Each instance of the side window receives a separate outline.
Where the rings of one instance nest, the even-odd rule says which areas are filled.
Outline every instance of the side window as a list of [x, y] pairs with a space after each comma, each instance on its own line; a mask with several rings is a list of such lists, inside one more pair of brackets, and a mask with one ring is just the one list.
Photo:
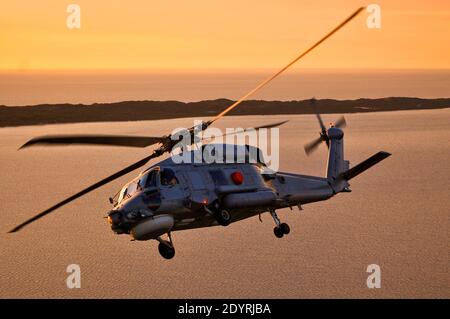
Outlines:
[[169, 186], [174, 185], [178, 183], [178, 181], [173, 170], [169, 168], [164, 168], [160, 173], [160, 177], [161, 185], [165, 186]]
[[156, 185], [156, 178], [158, 171], [156, 170], [151, 170], [147, 175], [145, 182], [144, 188], [155, 187]]
[[145, 177], [140, 178], [142, 179], [137, 180], [136, 185], [137, 183], [137, 188], [136, 186], [137, 191], [142, 191], [144, 189], [143, 184], [144, 182], [145, 184]]

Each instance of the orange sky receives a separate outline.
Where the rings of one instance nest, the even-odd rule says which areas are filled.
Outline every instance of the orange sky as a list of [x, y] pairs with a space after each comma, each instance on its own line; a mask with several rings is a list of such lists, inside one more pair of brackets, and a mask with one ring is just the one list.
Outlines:
[[[280, 67], [320, 38], [359, 6], [374, 3], [380, 4], [382, 9], [382, 29], [367, 29], [365, 21], [368, 14], [364, 13], [299, 63], [295, 68], [427, 68], [450, 69], [450, 1], [446, 0], [386, 0], [377, 2], [321, 0], [271, 0], [232, 0], [222, 1], [200, 0], [140, 0], [118, 1], [82, 0], [46, 0], [32, 1], [17, 0], [0, 2], [0, 70], [53, 69], [209, 69], [247, 69]], [[81, 5], [82, 23], [80, 30], [71, 30], [66, 27], [66, 8], [71, 2]]]

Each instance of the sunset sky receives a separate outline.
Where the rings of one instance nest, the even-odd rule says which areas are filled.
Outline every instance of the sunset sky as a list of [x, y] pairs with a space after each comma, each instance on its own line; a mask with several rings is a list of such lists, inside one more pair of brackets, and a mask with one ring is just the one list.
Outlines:
[[[46, 0], [32, 1], [17, 0], [0, 2], [0, 70], [13, 70], [120, 69], [172, 69], [176, 70], [207, 69], [247, 69], [280, 67], [316, 41], [360, 6], [372, 3], [355, 0], [338, 1], [332, 0], [303, 1], [299, 0], [266, 1], [260, 0], [232, 0], [222, 1], [200, 0], [185, 1], [148, 0], [112, 1], [88, 0]], [[366, 23], [367, 13], [363, 13], [342, 30], [295, 67], [308, 68], [359, 68], [450, 69], [450, 0], [417, 1], [403, 0], [376, 1], [382, 8], [382, 29], [368, 29]], [[81, 30], [66, 28], [67, 4], [75, 3], [81, 5]]]

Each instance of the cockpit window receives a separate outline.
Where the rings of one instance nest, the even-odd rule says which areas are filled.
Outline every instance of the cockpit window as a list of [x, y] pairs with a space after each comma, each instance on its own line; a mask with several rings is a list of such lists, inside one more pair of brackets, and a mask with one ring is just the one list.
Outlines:
[[119, 203], [128, 198], [132, 196], [137, 192], [139, 192], [147, 188], [156, 187], [157, 178], [159, 173], [159, 167], [151, 170], [143, 175], [138, 179], [130, 183], [124, 187], [122, 189], [118, 194], [117, 203]]
[[127, 187], [124, 187], [120, 192], [117, 202], [120, 203], [123, 199], [127, 197]]
[[140, 183], [140, 180], [139, 180], [131, 182], [128, 186], [127, 186], [122, 189], [119, 196], [118, 200], [119, 204], [124, 199], [132, 197], [135, 193], [140, 191], [143, 189]]
[[157, 170], [153, 170], [146, 174], [145, 182], [144, 187], [145, 188], [154, 187], [156, 186], [156, 182]]
[[178, 183], [178, 181], [173, 170], [169, 168], [165, 168], [161, 170], [160, 177], [161, 185], [166, 186], [174, 185]]
[[127, 188], [126, 195], [128, 197], [129, 197], [133, 196], [139, 189], [138, 190], [138, 186], [137, 182], [132, 182], [132, 184], [131, 182]]

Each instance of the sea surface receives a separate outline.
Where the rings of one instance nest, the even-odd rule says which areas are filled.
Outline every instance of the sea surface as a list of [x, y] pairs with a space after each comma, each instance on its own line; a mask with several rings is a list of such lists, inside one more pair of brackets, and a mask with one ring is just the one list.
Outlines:
[[[380, 150], [391, 152], [392, 156], [351, 181], [352, 193], [345, 193], [323, 202], [305, 205], [303, 211], [285, 209], [279, 211], [280, 218], [289, 223], [292, 233], [279, 240], [273, 234], [274, 223], [269, 214], [262, 214], [262, 223], [255, 217], [224, 227], [220, 226], [172, 233], [177, 255], [172, 261], [164, 260], [158, 254], [156, 241], [134, 242], [126, 235], [114, 235], [104, 217], [111, 207], [107, 199], [140, 171], [131, 173], [67, 205], [15, 234], [6, 233], [14, 226], [68, 196], [148, 155], [151, 149], [131, 149], [115, 147], [38, 147], [17, 151], [18, 147], [35, 135], [66, 133], [136, 134], [156, 136], [169, 133], [173, 128], [191, 126], [193, 119], [183, 119], [111, 123], [87, 123], [0, 128], [0, 213], [0, 298], [67, 298], [95, 297], [128, 298], [304, 298], [333, 297], [358, 298], [405, 297], [448, 298], [450, 294], [448, 275], [450, 148], [450, 109], [346, 115], [345, 143], [345, 158], [355, 165]], [[318, 135], [318, 125], [313, 115], [226, 117], [215, 123], [220, 127], [255, 126], [288, 119], [288, 123], [280, 127], [280, 170], [324, 176], [326, 163], [326, 147], [322, 146], [310, 157], [305, 156], [302, 145]], [[81, 269], [81, 289], [68, 289], [66, 284], [68, 264], [78, 264]], [[369, 275], [366, 270], [372, 263], [381, 267], [381, 289], [368, 289], [366, 282]], [[338, 115], [328, 114], [324, 116], [325, 123], [336, 119]]]

